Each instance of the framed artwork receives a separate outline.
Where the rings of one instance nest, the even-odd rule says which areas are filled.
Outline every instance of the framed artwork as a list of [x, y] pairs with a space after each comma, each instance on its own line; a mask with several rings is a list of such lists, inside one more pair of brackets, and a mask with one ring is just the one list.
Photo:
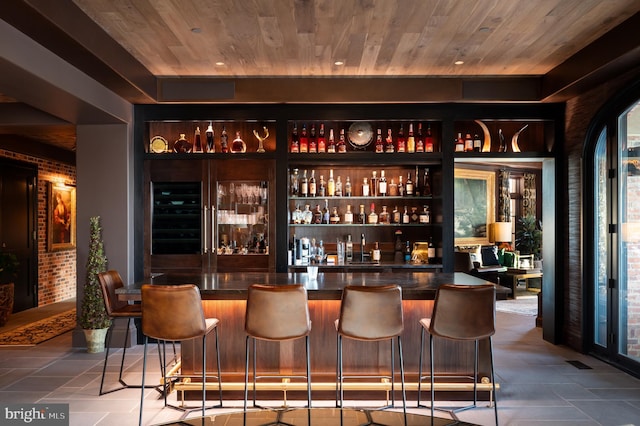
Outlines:
[[48, 196], [47, 200], [48, 204], [47, 232], [48, 248], [49, 251], [55, 251], [76, 248], [76, 188], [72, 186], [60, 185], [48, 182]]
[[495, 173], [490, 171], [484, 171], [456, 168], [454, 172], [454, 231], [455, 245], [460, 246], [482, 244], [489, 244], [489, 224], [495, 221]]

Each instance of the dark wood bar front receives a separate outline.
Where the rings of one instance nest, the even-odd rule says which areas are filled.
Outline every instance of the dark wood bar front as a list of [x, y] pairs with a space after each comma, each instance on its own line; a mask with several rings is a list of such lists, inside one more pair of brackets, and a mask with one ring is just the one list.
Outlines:
[[[224, 382], [243, 381], [245, 340], [244, 319], [247, 287], [253, 283], [270, 284], [302, 284], [307, 288], [312, 325], [310, 336], [312, 377], [328, 382], [335, 378], [336, 362], [336, 334], [334, 323], [339, 314], [342, 289], [347, 285], [375, 286], [395, 283], [402, 287], [404, 316], [403, 350], [407, 382], [417, 382], [421, 331], [419, 319], [430, 316], [437, 288], [446, 283], [473, 285], [486, 284], [483, 280], [461, 273], [400, 272], [396, 273], [326, 273], [319, 273], [317, 280], [309, 280], [306, 273], [225, 273], [194, 275], [166, 274], [147, 279], [144, 283], [163, 284], [195, 284], [200, 288], [206, 316], [219, 318], [221, 364]], [[305, 374], [304, 340], [293, 342], [258, 342], [260, 358], [256, 361], [258, 370], [267, 374]], [[344, 372], [368, 374], [389, 373], [390, 343], [384, 342], [378, 343], [350, 341], [344, 343]], [[473, 370], [473, 345], [439, 340], [436, 345], [437, 356], [436, 370], [440, 373], [471, 374]], [[194, 340], [182, 344], [182, 373], [187, 374], [197, 372], [200, 365], [198, 342]], [[119, 297], [134, 300], [140, 300], [141, 283], [121, 289]], [[485, 345], [481, 345], [480, 378], [488, 371], [488, 355]], [[504, 298], [510, 290], [497, 286], [498, 297]], [[212, 355], [208, 361], [208, 369], [215, 372], [215, 359]], [[215, 354], [215, 346], [212, 339], [208, 354]], [[428, 352], [425, 352], [425, 363], [428, 371]]]

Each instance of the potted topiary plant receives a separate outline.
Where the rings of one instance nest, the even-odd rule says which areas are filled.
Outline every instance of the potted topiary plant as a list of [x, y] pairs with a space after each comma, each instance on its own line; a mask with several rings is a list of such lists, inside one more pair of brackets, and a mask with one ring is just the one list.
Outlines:
[[105, 304], [98, 277], [98, 274], [106, 271], [108, 262], [105, 253], [101, 233], [100, 220], [100, 216], [90, 217], [90, 242], [86, 270], [86, 279], [84, 285], [84, 295], [81, 306], [81, 313], [79, 319], [79, 325], [83, 328], [87, 342], [87, 348], [89, 353], [96, 353], [104, 351], [105, 337], [107, 331], [111, 324], [111, 321], [106, 312]]
[[519, 218], [516, 225], [515, 240], [515, 244], [516, 250], [519, 250], [521, 254], [533, 254], [535, 260], [539, 260], [541, 255], [542, 233], [542, 228], [540, 222], [536, 220], [536, 217], [532, 215], [528, 215]]
[[17, 257], [12, 253], [4, 252], [0, 251], [0, 326], [4, 326], [13, 310], [14, 298], [14, 282], [12, 281], [19, 265]]

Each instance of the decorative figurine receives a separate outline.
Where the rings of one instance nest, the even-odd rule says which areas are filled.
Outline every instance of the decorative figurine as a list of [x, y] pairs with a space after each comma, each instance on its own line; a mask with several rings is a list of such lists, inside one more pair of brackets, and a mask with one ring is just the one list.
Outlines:
[[256, 138], [259, 142], [259, 145], [257, 151], [259, 153], [264, 153], [265, 151], [263, 144], [264, 140], [266, 140], [269, 136], [269, 131], [267, 127], [263, 125], [263, 128], [265, 135], [264, 137], [261, 137], [256, 130], [253, 130], [253, 133]]
[[518, 145], [518, 138], [521, 132], [525, 130], [528, 126], [528, 124], [525, 124], [520, 130], [516, 132], [512, 138], [512, 142], [511, 143], [513, 152], [521, 152], [521, 151]]

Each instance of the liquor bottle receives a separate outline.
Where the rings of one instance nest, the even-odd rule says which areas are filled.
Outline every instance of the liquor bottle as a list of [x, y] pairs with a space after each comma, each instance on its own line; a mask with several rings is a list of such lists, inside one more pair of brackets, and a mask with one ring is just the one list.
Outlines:
[[377, 175], [377, 171], [372, 171], [372, 176], [369, 183], [370, 195], [374, 197], [378, 196], [378, 183], [379, 181]]
[[391, 181], [388, 186], [388, 190], [389, 196], [398, 196], [398, 185], [396, 184], [394, 179], [392, 177]]
[[420, 153], [425, 151], [425, 142], [422, 130], [422, 123], [418, 123], [418, 128], [416, 140], [416, 152]]
[[396, 241], [394, 245], [394, 263], [402, 263], [404, 259], [404, 245], [401, 239], [402, 235], [402, 231], [398, 230], [395, 233], [396, 237]]
[[391, 218], [391, 222], [394, 223], [398, 224], [401, 223], [402, 219], [402, 216], [397, 206], [395, 206], [393, 212], [392, 210]]
[[404, 153], [406, 150], [406, 140], [404, 134], [403, 126], [401, 123], [397, 138], [396, 145], [396, 152], [400, 153]]
[[467, 152], [472, 152], [473, 150], [473, 140], [470, 134], [471, 133], [466, 133], [464, 141], [464, 151]]
[[333, 173], [333, 169], [330, 169], [330, 173], [329, 178], [327, 184], [327, 196], [332, 197], [335, 195], [335, 183]]
[[319, 183], [317, 192], [319, 197], [325, 197], [326, 195], [326, 183], [325, 183], [323, 175], [320, 175], [320, 181]]
[[335, 195], [336, 197], [340, 197], [343, 196], [343, 185], [341, 180], [341, 176], [338, 176], [336, 181], [335, 184]]
[[198, 125], [194, 133], [194, 152], [203, 152], [201, 140], [201, 133], [199, 127]]
[[409, 123], [409, 128], [408, 135], [406, 143], [406, 152], [409, 153], [414, 153], [416, 150], [416, 143], [414, 135], [413, 127], [413, 123]]
[[362, 196], [364, 197], [368, 197], [370, 192], [369, 191], [369, 184], [367, 178], [363, 178], [362, 191]]
[[430, 223], [430, 215], [429, 208], [427, 205], [423, 205], [423, 209], [419, 214], [419, 223], [423, 224], [427, 224]]
[[386, 206], [382, 206], [382, 210], [380, 214], [378, 219], [380, 224], [390, 224], [390, 216]]
[[306, 123], [303, 123], [303, 124], [299, 140], [299, 152], [302, 153], [308, 153], [309, 149], [308, 150], [309, 144], [309, 140], [306, 125]]
[[346, 153], [347, 151], [345, 136], [345, 132], [344, 128], [340, 130], [339, 136], [339, 140], [337, 146], [337, 152], [342, 153]]
[[427, 128], [425, 140], [425, 152], [434, 152], [434, 144], [433, 137], [430, 125], [428, 123]]
[[337, 209], [337, 205], [332, 208], [332, 212], [330, 216], [330, 224], [339, 224], [340, 222], [340, 217]]
[[315, 170], [311, 169], [311, 176], [308, 182], [308, 188], [309, 196], [314, 198], [317, 194], [317, 185], [315, 175]]
[[221, 152], [224, 153], [228, 153], [229, 150], [228, 145], [228, 136], [225, 125], [223, 128], [221, 134], [220, 142], [221, 146]]
[[302, 213], [303, 218], [303, 222], [301, 223], [307, 224], [311, 224], [313, 219], [313, 214], [310, 210], [310, 205], [308, 204], [305, 205], [305, 209]]
[[363, 204], [359, 205], [358, 223], [361, 224], [366, 224], [367, 218], [365, 211], [365, 208]]
[[244, 141], [242, 139], [239, 131], [236, 131], [236, 136], [234, 140], [232, 141], [231, 150], [232, 153], [242, 153], [246, 152], [246, 145]]
[[380, 262], [381, 258], [381, 254], [379, 244], [376, 240], [372, 254], [372, 261], [378, 263]]
[[322, 211], [323, 213], [322, 222], [323, 224], [327, 224], [329, 223], [329, 219], [330, 213], [328, 207], [328, 201], [329, 200], [325, 199], [325, 204]]
[[206, 136], [207, 152], [211, 153], [215, 152], [214, 135], [214, 131], [212, 126], [212, 122], [210, 122], [206, 131]]
[[308, 186], [307, 169], [303, 170], [303, 175], [301, 180], [300, 181], [300, 196], [303, 197], [308, 197]]
[[411, 178], [411, 172], [408, 172], [407, 180], [405, 184], [405, 195], [408, 196], [413, 196], [414, 194], [414, 186], [413, 182]]
[[292, 222], [295, 224], [301, 224], [302, 222], [302, 212], [300, 209], [299, 205], [296, 205], [296, 207], [293, 213], [292, 214]]
[[411, 256], [412, 258], [411, 252], [410, 241], [406, 241], [405, 252], [404, 259], [406, 263], [410, 263], [411, 261]]
[[482, 141], [478, 135], [479, 134], [475, 134], [474, 136], [473, 143], [473, 151], [476, 152], [481, 152], [482, 150]]
[[336, 151], [336, 147], [334, 137], [334, 133], [333, 129], [330, 129], [329, 136], [329, 140], [327, 148], [327, 152], [330, 153], [335, 153]]
[[353, 213], [351, 209], [351, 205], [347, 205], [347, 210], [344, 215], [344, 223], [347, 224], [352, 224], [353, 222]]
[[407, 224], [410, 223], [410, 217], [407, 206], [404, 206], [404, 211], [402, 217], [402, 222], [403, 224]]
[[297, 127], [297, 123], [294, 123], [291, 137], [290, 146], [290, 152], [293, 153], [300, 153], [299, 140]]
[[419, 167], [420, 166], [416, 165], [415, 170], [415, 179], [413, 183], [413, 195], [416, 196], [421, 196], [420, 178], [419, 171]]
[[418, 223], [419, 221], [419, 214], [417, 208], [412, 206], [411, 208], [410, 219], [410, 223]]
[[370, 208], [370, 212], [367, 219], [367, 223], [370, 224], [377, 224], [378, 222], [378, 215], [375, 211], [375, 203], [371, 203]]
[[375, 152], [378, 153], [384, 153], [385, 149], [384, 148], [384, 143], [382, 137], [381, 130], [379, 127], [377, 130], [377, 134], [375, 146]]
[[350, 234], [348, 234], [347, 237], [345, 244], [345, 256], [347, 261], [349, 262], [353, 261], [353, 243], [352, 238]]
[[430, 171], [428, 167], [426, 167], [424, 171], [423, 180], [422, 191], [422, 195], [425, 196], [430, 196], [432, 195], [431, 184]]
[[290, 177], [290, 195], [293, 196], [299, 196], [299, 172], [297, 168], [295, 168], [292, 173]]
[[320, 126], [318, 138], [317, 147], [318, 153], [325, 153], [326, 151], [326, 141], [325, 136], [324, 123], [321, 123]]
[[348, 177], [347, 175], [344, 189], [344, 196], [349, 197], [353, 196], [352, 195], [352, 186], [349, 175]]
[[323, 214], [319, 205], [320, 204], [316, 204], [316, 208], [313, 214], [313, 223], [316, 224], [321, 224], [322, 222], [322, 218]]
[[391, 153], [395, 152], [395, 148], [392, 135], [392, 130], [389, 128], [387, 132], [387, 136], [385, 140], [385, 152], [387, 153]]
[[431, 237], [430, 236], [428, 244], [427, 255], [428, 263], [430, 264], [435, 263], [436, 254], [436, 250], [435, 246], [433, 242], [433, 238]]
[[458, 137], [455, 140], [455, 152], [464, 152], [464, 140], [461, 133], [458, 133]]
[[381, 169], [381, 175], [378, 184], [378, 195], [383, 197], [387, 195], [387, 189], [388, 191], [387, 185], [387, 181], [385, 175], [385, 171]]
[[405, 195], [405, 190], [406, 192], [405, 186], [403, 182], [403, 176], [401, 175], [399, 176], [398, 191], [398, 195], [402, 197]]
[[312, 123], [310, 131], [309, 142], [309, 150], [308, 148], [309, 153], [317, 153], [317, 142], [316, 129], [315, 124]]

